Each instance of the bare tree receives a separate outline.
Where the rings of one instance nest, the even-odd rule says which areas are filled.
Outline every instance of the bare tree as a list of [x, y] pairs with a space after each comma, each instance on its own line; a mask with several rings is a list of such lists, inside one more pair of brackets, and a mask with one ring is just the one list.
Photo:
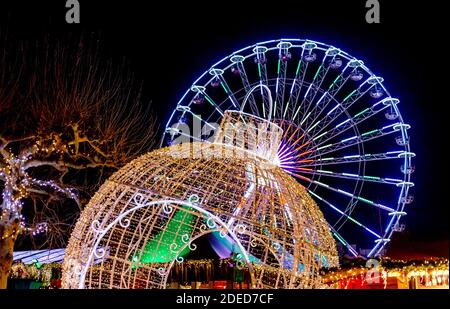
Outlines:
[[118, 168], [153, 146], [156, 127], [148, 104], [141, 104], [140, 87], [136, 87], [133, 77], [122, 65], [115, 65], [112, 60], [102, 61], [95, 40], [52, 40], [45, 38], [33, 46], [22, 43], [13, 45], [5, 39], [0, 46], [4, 47], [0, 52], [0, 264], [0, 288], [6, 288], [8, 273], [12, 263], [14, 246], [18, 238], [44, 233], [47, 246], [62, 245], [79, 210], [102, 181]]

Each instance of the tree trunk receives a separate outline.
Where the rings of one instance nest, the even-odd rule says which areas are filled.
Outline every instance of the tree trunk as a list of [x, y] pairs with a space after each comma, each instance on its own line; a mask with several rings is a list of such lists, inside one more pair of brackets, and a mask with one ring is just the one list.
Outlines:
[[13, 253], [15, 240], [17, 235], [15, 231], [17, 227], [0, 225], [0, 289], [7, 289], [7, 282], [9, 274], [13, 260]]

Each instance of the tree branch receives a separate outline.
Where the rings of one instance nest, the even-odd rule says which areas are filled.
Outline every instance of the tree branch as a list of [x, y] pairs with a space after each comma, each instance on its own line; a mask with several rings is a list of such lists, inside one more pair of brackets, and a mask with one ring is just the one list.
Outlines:
[[63, 172], [67, 170], [67, 167], [66, 167], [64, 162], [62, 161], [44, 161], [36, 160], [32, 160], [30, 161], [29, 161], [23, 166], [24, 170], [27, 170], [31, 168], [38, 167], [46, 166], [50, 166], [54, 168], [59, 171]]

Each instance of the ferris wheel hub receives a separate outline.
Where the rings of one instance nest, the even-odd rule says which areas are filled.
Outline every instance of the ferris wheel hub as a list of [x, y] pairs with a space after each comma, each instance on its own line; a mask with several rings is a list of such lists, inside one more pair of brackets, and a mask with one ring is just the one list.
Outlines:
[[219, 129], [215, 137], [214, 143], [219, 144], [223, 144], [239, 148], [251, 154], [264, 159], [275, 164], [277, 163], [277, 153], [280, 145], [283, 132], [282, 128], [276, 124], [265, 119], [240, 111], [226, 110]]

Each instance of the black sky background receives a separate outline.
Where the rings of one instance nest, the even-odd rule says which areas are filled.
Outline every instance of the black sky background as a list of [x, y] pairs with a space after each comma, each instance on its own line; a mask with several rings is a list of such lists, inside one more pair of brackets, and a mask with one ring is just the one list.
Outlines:
[[425, 242], [430, 243], [444, 241], [448, 245], [449, 170], [448, 157], [448, 94], [448, 56], [444, 45], [448, 38], [448, 24], [445, 28], [445, 10], [438, 1], [425, 1], [420, 5], [405, 1], [379, 1], [381, 6], [381, 24], [366, 24], [365, 18], [365, 0], [345, 1], [250, 1], [211, 1], [200, 3], [189, 1], [179, 4], [174, 1], [94, 1], [80, 0], [81, 10], [81, 25], [66, 24], [64, 18], [66, 10], [64, 0], [53, 1], [3, 1], [0, 5], [0, 29], [16, 36], [32, 38], [46, 32], [59, 33], [100, 33], [100, 44], [106, 56], [120, 57], [125, 56], [128, 60], [131, 68], [144, 83], [144, 96], [147, 101], [151, 101], [163, 127], [180, 97], [196, 78], [218, 60], [238, 49], [261, 41], [279, 38], [306, 38], [323, 42], [337, 47], [362, 60], [376, 74], [383, 77], [390, 93], [401, 100], [400, 109], [405, 121], [411, 125], [411, 148], [417, 155], [414, 161], [416, 172], [412, 175], [415, 186], [412, 191], [415, 200], [407, 209], [408, 214], [403, 221], [406, 225], [406, 231], [398, 237], [412, 244]]

